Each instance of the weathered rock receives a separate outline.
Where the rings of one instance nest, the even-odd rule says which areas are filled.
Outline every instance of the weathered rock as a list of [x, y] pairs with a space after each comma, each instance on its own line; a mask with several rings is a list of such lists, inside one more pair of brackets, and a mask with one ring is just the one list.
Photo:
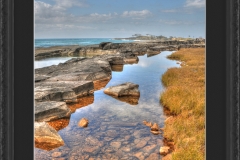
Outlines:
[[[45, 82], [41, 82], [35, 83], [35, 91], [34, 93], [35, 99], [37, 102], [48, 101], [64, 101], [68, 103], [75, 102], [77, 102], [77, 97], [81, 97], [87, 95], [92, 94], [94, 89], [93, 82], [89, 81], [54, 81], [56, 82], [48, 81], [43, 81]], [[65, 76], [61, 77], [64, 78], [64, 77]]]
[[158, 124], [156, 123], [155, 122], [151, 128], [151, 131], [159, 131], [160, 130]]
[[84, 58], [86, 59], [78, 58], [74, 58], [58, 65], [52, 65], [52, 66], [35, 69], [35, 74], [38, 76], [48, 76], [51, 77], [46, 80], [50, 81], [91, 81], [98, 80], [103, 78], [107, 78], [111, 77], [111, 67], [108, 61], [103, 59], [99, 57], [94, 57], [96, 58]]
[[148, 122], [144, 120], [143, 123], [145, 125], [149, 127], [152, 127], [152, 123], [150, 122]]
[[81, 127], [87, 127], [88, 125], [88, 119], [84, 118], [83, 118], [79, 121], [78, 125]]
[[138, 89], [139, 85], [128, 82], [126, 83], [125, 83], [115, 86], [110, 87], [104, 90], [104, 93], [107, 94], [112, 95], [117, 97], [124, 96], [140, 96], [140, 93]]
[[67, 56], [81, 56], [85, 57], [88, 56], [92, 56], [106, 54], [115, 54], [119, 52], [122, 53], [132, 52], [136, 55], [140, 55], [144, 54], [148, 51], [152, 51], [171, 50], [179, 50], [179, 48], [194, 48], [205, 47], [205, 46], [204, 42], [196, 41], [176, 41], [178, 40], [162, 41], [157, 40], [153, 41], [136, 42], [126, 43], [119, 43], [103, 42], [98, 45], [78, 46], [59, 46], [44, 48], [36, 48], [35, 51], [35, 59], [39, 59], [48, 57]]
[[49, 121], [59, 119], [65, 117], [69, 117], [71, 113], [71, 111], [67, 106], [65, 102], [58, 102], [52, 101], [49, 101], [45, 102], [39, 102], [35, 103], [35, 121]]
[[45, 122], [35, 122], [34, 125], [34, 133], [35, 147], [43, 149], [48, 151], [61, 146], [64, 145], [64, 142], [60, 136], [55, 129], [54, 129]]
[[165, 155], [169, 153], [169, 151], [170, 147], [166, 146], [160, 147], [160, 151], [159, 149], [161, 155]]

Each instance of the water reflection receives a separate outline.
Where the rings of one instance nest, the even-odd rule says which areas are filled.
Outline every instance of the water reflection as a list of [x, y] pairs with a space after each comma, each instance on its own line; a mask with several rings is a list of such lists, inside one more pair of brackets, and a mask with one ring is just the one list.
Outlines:
[[56, 120], [55, 120], [47, 122], [47, 123], [57, 131], [58, 131], [68, 126], [69, 122], [70, 122], [70, 118], [64, 118]]
[[138, 101], [140, 97], [138, 96], [124, 96], [120, 97], [112, 96], [111, 97], [116, 99], [117, 100], [122, 101], [120, 102], [125, 102], [131, 105], [137, 105], [138, 103]]
[[68, 104], [68, 106], [73, 114], [77, 109], [78, 109], [89, 105], [93, 103], [94, 101], [94, 95], [90, 95], [90, 96], [81, 97], [77, 99], [77, 103], [72, 103]]
[[[112, 72], [112, 79], [101, 89], [94, 92], [94, 98], [91, 100], [86, 102], [87, 107], [82, 107], [83, 101], [76, 107], [73, 107], [74, 112], [72, 115], [68, 126], [62, 129], [58, 132], [66, 144], [51, 151], [46, 151], [36, 148], [35, 149], [35, 159], [50, 159], [54, 158], [73, 159], [137, 159], [145, 159], [151, 156], [152, 158], [160, 159], [159, 148], [163, 145], [162, 134], [154, 135], [150, 132], [150, 128], [146, 126], [142, 123], [144, 120], [157, 123], [161, 129], [164, 124], [165, 116], [163, 112], [163, 109], [159, 102], [160, 93], [164, 90], [161, 81], [161, 76], [169, 67], [178, 67], [179, 65], [174, 61], [166, 59], [166, 56], [172, 53], [167, 51], [153, 57], [141, 56], [140, 55], [138, 64], [126, 65], [125, 64], [123, 72]], [[103, 93], [103, 89], [126, 82], [131, 82], [139, 85], [139, 89], [142, 96], [138, 98], [138, 103], [133, 108], [131, 103], [126, 103], [118, 99], [113, 98]], [[78, 121], [82, 118], [87, 118], [89, 122], [87, 129], [78, 127]], [[101, 85], [96, 84], [96, 88]], [[58, 155], [54, 153], [60, 153]]]
[[124, 65], [111, 65], [112, 72], [113, 71], [118, 72], [122, 72], [123, 70]]

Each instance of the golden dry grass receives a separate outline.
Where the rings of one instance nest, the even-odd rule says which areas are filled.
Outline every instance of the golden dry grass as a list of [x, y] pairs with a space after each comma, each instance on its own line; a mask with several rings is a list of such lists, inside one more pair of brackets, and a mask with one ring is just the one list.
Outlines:
[[166, 86], [166, 90], [161, 94], [160, 99], [163, 106], [167, 108], [174, 117], [165, 122], [164, 133], [164, 137], [169, 140], [174, 141], [175, 149], [172, 155], [172, 160], [203, 160], [205, 156], [205, 48], [192, 48], [190, 49], [182, 49], [172, 54], [167, 58], [171, 59], [181, 61], [181, 68], [170, 68], [163, 74], [162, 79], [163, 84]]

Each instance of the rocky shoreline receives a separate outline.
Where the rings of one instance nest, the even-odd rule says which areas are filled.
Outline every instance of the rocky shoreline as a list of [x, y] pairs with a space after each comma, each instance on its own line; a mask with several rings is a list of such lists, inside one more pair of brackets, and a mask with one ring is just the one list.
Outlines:
[[[43, 146], [49, 149], [63, 145], [61, 138], [53, 128], [46, 123], [63, 118], [69, 118], [71, 114], [77, 109], [71, 110], [69, 106], [71, 104], [75, 104], [79, 102], [79, 98], [93, 95], [94, 91], [104, 87], [112, 77], [112, 72], [114, 69], [114, 65], [116, 70], [121, 70], [121, 66], [125, 64], [138, 63], [138, 56], [146, 54], [149, 56], [153, 56], [160, 53], [162, 51], [174, 51], [183, 48], [194, 48], [205, 47], [205, 44], [192, 41], [148, 41], [150, 42], [117, 43], [103, 42], [98, 45], [84, 46], [83, 47], [77, 46], [67, 46], [44, 48], [36, 48], [35, 53], [35, 60], [50, 57], [65, 56], [69, 56], [92, 57], [90, 58], [74, 58], [58, 65], [54, 65], [47, 67], [35, 69], [35, 89], [34, 93], [35, 99], [35, 140], [38, 146]], [[54, 141], [50, 142], [50, 139], [57, 139]], [[47, 141], [44, 140], [47, 136]]]
[[50, 57], [70, 56], [89, 57], [90, 57], [98, 55], [108, 54], [125, 53], [129, 53], [129, 52], [135, 55], [141, 55], [146, 53], [151, 55], [152, 54], [162, 51], [174, 51], [179, 49], [180, 48], [194, 48], [205, 47], [205, 43], [200, 41], [176, 41], [178, 40], [164, 41], [151, 40], [147, 41], [142, 41], [127, 43], [119, 43], [103, 42], [98, 45], [80, 46], [75, 45], [69, 46], [59, 46], [44, 48], [36, 48], [35, 51], [35, 59], [37, 60]]

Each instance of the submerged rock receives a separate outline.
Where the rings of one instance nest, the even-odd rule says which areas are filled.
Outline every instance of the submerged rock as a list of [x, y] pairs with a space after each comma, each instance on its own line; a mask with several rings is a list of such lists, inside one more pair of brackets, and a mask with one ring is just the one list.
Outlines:
[[140, 93], [138, 89], [139, 85], [129, 82], [125, 83], [115, 86], [110, 87], [105, 90], [104, 91], [105, 95], [106, 94], [112, 95], [117, 97], [124, 96], [138, 96], [139, 98], [140, 94]]
[[36, 102], [35, 105], [35, 121], [49, 121], [59, 119], [65, 117], [69, 117], [71, 113], [71, 111], [67, 106], [65, 102], [45, 101], [47, 102]]
[[79, 121], [78, 125], [81, 127], [87, 127], [88, 125], [88, 119], [84, 118], [83, 118]]
[[45, 122], [35, 122], [34, 125], [34, 133], [35, 147], [45, 150], [51, 150], [61, 146], [64, 145], [64, 142], [61, 137], [57, 132], [57, 131], [50, 126]]
[[150, 122], [148, 122], [144, 120], [143, 123], [145, 125], [149, 127], [152, 127], [152, 123]]

